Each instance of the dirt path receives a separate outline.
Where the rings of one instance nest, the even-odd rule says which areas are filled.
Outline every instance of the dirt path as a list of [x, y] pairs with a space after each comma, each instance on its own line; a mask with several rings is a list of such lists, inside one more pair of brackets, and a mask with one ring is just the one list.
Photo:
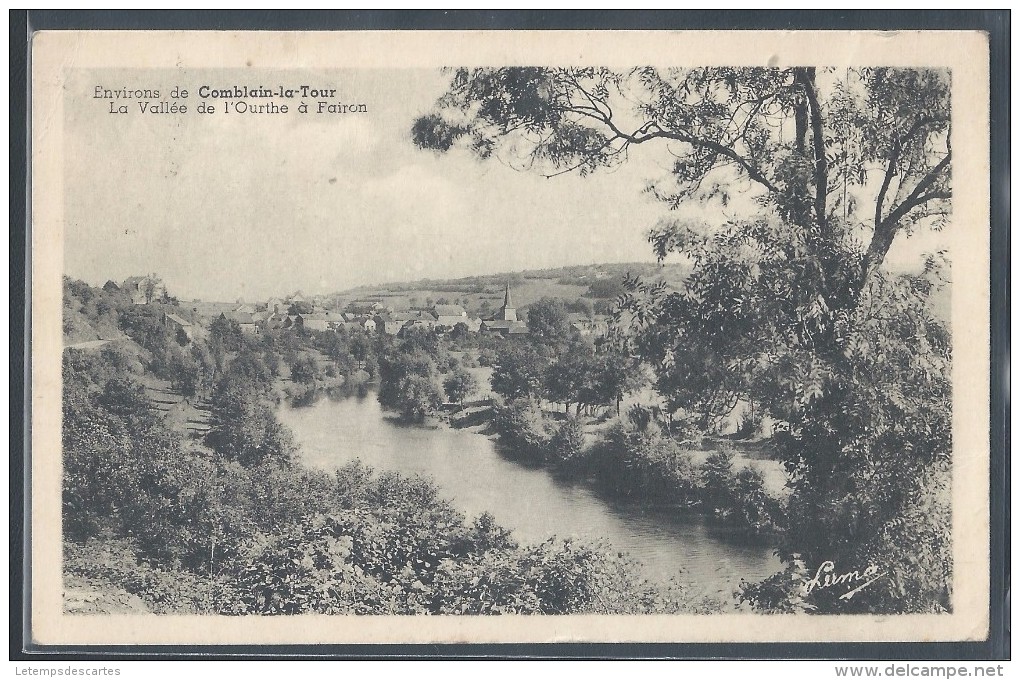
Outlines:
[[147, 605], [141, 598], [113, 585], [71, 576], [65, 578], [65, 587], [63, 593], [63, 611], [68, 614], [140, 614], [149, 612]]
[[95, 340], [73, 343], [64, 345], [65, 348], [82, 349], [96, 349], [101, 347], [110, 342], [110, 340], [101, 339], [99, 340]]

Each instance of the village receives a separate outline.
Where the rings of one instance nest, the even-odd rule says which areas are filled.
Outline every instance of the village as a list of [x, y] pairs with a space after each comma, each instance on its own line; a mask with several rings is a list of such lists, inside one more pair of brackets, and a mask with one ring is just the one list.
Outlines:
[[[502, 304], [493, 314], [472, 315], [460, 304], [450, 304], [443, 300], [412, 308], [402, 309], [375, 299], [354, 299], [338, 309], [335, 299], [324, 295], [306, 296], [300, 291], [280, 297], [272, 297], [263, 302], [176, 301], [177, 312], [164, 312], [163, 321], [166, 326], [191, 338], [205, 337], [212, 322], [220, 318], [236, 323], [244, 334], [259, 335], [267, 331], [294, 329], [390, 335], [401, 338], [408, 329], [427, 329], [442, 334], [484, 333], [505, 336], [526, 335], [529, 331], [525, 314], [515, 306], [509, 280], [504, 286]], [[175, 301], [157, 274], [130, 277], [120, 284], [108, 281], [105, 288], [125, 291], [136, 305]], [[609, 331], [609, 314], [570, 312], [567, 317], [570, 325], [582, 336], [602, 336]]]

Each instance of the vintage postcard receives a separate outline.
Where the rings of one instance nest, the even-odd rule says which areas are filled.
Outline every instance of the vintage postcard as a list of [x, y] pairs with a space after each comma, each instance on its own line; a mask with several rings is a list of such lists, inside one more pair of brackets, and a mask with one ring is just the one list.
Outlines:
[[31, 637], [43, 645], [547, 642], [953, 641], [986, 639], [989, 623], [989, 88], [987, 39], [978, 32], [120, 32], [50, 31], [34, 35], [31, 56]]

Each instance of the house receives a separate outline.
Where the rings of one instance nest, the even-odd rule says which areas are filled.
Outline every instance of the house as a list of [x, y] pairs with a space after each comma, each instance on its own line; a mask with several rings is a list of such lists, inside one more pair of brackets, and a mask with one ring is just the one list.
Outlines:
[[166, 287], [156, 275], [152, 274], [147, 276], [136, 276], [130, 277], [124, 281], [120, 288], [129, 294], [133, 303], [137, 305], [150, 303], [161, 299], [166, 296]]
[[467, 314], [463, 307], [459, 305], [434, 305], [432, 312], [437, 319], [436, 326], [448, 330], [453, 328], [458, 323], [467, 322]]
[[451, 332], [459, 325], [463, 324], [463, 325], [469, 333], [476, 333], [480, 331], [482, 323], [482, 320], [476, 317], [469, 317], [465, 315], [465, 316], [461, 318], [451, 327], [446, 327], [443, 329]]
[[382, 313], [376, 315], [373, 319], [376, 332], [384, 333], [388, 335], [397, 335], [404, 323], [395, 319], [391, 313]]
[[278, 330], [284, 328], [288, 317], [284, 314], [273, 313], [271, 314], [267, 312], [265, 318], [260, 323], [263, 329], [271, 331], [272, 330]]
[[297, 315], [296, 320], [297, 325], [307, 330], [325, 331], [330, 330], [334, 330], [344, 323], [342, 316], [336, 313], [324, 312], [319, 313], [301, 314]]
[[185, 319], [173, 313], [164, 313], [162, 319], [164, 327], [176, 334], [182, 333], [190, 340], [194, 339], [195, 328], [193, 324]]
[[354, 300], [347, 304], [346, 311], [360, 315], [370, 315], [383, 312], [387, 309], [378, 301], [368, 300]]
[[528, 327], [526, 322], [514, 320], [513, 321], [499, 320], [483, 320], [480, 325], [480, 332], [497, 333], [504, 335], [516, 335], [529, 333]]
[[225, 312], [233, 312], [237, 306], [236, 303], [228, 302], [209, 302], [197, 300], [187, 303], [181, 303], [181, 307], [189, 308], [194, 314], [202, 320], [209, 321], [219, 317]]
[[240, 328], [243, 333], [256, 335], [261, 333], [261, 329], [254, 319], [252, 314], [247, 312], [230, 311], [221, 313], [221, 318], [231, 321], [237, 322]]
[[436, 319], [430, 312], [423, 310], [411, 310], [403, 312], [396, 312], [392, 315], [394, 320], [401, 322], [404, 327], [410, 323], [419, 327], [434, 328], [436, 324]]
[[287, 306], [281, 299], [273, 297], [266, 302], [266, 311], [272, 314], [286, 313], [287, 309]]
[[409, 330], [414, 329], [435, 330], [435, 325], [434, 320], [422, 319], [415, 319], [413, 320], [405, 321], [398, 332], [398, 336], [403, 337]]
[[341, 321], [336, 326], [337, 330], [343, 330], [350, 334], [372, 332], [376, 331], [376, 324], [374, 320], [370, 319], [357, 319], [349, 321]]

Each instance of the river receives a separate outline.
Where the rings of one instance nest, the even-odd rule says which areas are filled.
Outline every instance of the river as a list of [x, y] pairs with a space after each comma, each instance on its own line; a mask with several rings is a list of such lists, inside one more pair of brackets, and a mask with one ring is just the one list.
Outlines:
[[776, 572], [781, 566], [769, 545], [747, 545], [747, 539], [709, 525], [704, 518], [607, 500], [583, 482], [561, 481], [545, 470], [530, 468], [503, 458], [493, 441], [479, 433], [442, 426], [435, 428], [402, 425], [387, 416], [380, 406], [373, 391], [364, 396], [337, 400], [324, 398], [307, 407], [280, 407], [279, 418], [293, 431], [301, 452], [300, 462], [312, 468], [331, 470], [357, 459], [376, 469], [430, 477], [439, 485], [442, 494], [470, 518], [487, 511], [523, 543], [538, 543], [554, 535], [561, 538], [572, 537], [599, 542], [639, 560], [648, 579], [666, 581], [673, 577], [689, 584], [693, 591], [728, 599], [742, 579], [757, 580]]

